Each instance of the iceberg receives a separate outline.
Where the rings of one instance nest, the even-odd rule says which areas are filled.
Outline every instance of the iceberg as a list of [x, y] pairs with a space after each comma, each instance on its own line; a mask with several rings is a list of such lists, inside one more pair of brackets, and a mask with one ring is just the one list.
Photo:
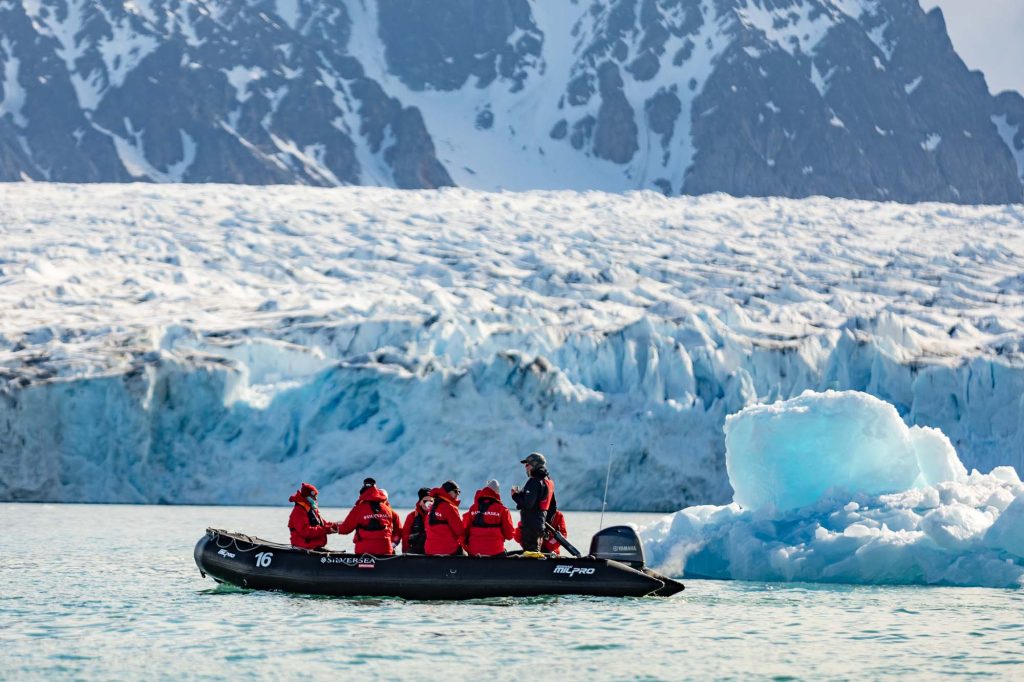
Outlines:
[[964, 481], [967, 473], [947, 437], [938, 430], [914, 426], [907, 428], [892, 405], [864, 393], [831, 391], [823, 393], [807, 392], [795, 399], [770, 405], [755, 405], [727, 418], [725, 424], [726, 464], [736, 503], [747, 510], [792, 509], [814, 503], [827, 492], [876, 494], [901, 491], [919, 485], [933, 485], [947, 481]]
[[807, 392], [796, 398], [769, 405], [753, 405], [725, 419], [727, 469], [735, 495], [732, 505], [688, 507], [644, 529], [642, 534], [651, 563], [672, 574], [724, 579], [892, 584], [963, 585], [999, 587], [1024, 587], [1024, 485], [1013, 467], [997, 467], [988, 474], [967, 473], [948, 438], [938, 429], [905, 426], [892, 405], [861, 392]]

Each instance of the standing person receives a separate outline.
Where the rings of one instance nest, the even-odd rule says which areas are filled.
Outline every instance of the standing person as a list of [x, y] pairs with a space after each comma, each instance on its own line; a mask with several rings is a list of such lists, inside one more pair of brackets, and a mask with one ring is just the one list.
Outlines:
[[304, 482], [296, 492], [288, 499], [295, 504], [289, 518], [290, 541], [293, 546], [305, 549], [319, 550], [324, 548], [327, 543], [327, 535], [338, 532], [338, 527], [336, 523], [325, 521], [319, 513], [317, 500], [318, 490], [314, 485]]
[[511, 514], [501, 501], [498, 481], [491, 478], [484, 487], [475, 493], [473, 506], [463, 515], [463, 522], [466, 529], [467, 550], [470, 555], [478, 555], [491, 556], [504, 554], [504, 542], [514, 537], [514, 529]]
[[512, 488], [512, 497], [520, 511], [521, 525], [521, 538], [520, 543], [524, 551], [533, 552], [540, 552], [545, 528], [545, 523], [549, 521], [557, 510], [555, 495], [555, 485], [546, 468], [546, 458], [541, 453], [532, 452], [522, 461], [529, 479], [521, 489], [517, 486]]
[[413, 510], [407, 515], [403, 529], [402, 554], [409, 553], [424, 554], [426, 537], [426, 518], [431, 508], [433, 501], [430, 496], [430, 488], [421, 488], [418, 492], [418, 500]]
[[363, 483], [358, 500], [343, 522], [339, 525], [337, 533], [346, 534], [355, 531], [355, 552], [359, 554], [387, 555], [394, 554], [394, 545], [401, 540], [401, 518], [389, 505], [386, 491], [377, 487], [375, 479], [367, 478]]
[[458, 509], [460, 489], [454, 481], [448, 480], [438, 487], [431, 490], [430, 495], [435, 500], [426, 518], [426, 532], [425, 553], [429, 555], [444, 555], [463, 554], [465, 531]]

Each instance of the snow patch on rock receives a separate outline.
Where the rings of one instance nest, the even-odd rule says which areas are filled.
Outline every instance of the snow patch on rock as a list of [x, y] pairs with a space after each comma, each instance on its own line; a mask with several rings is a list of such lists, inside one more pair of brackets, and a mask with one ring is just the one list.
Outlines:
[[1024, 144], [1019, 144], [1018, 139], [1022, 132], [1018, 126], [1011, 125], [1006, 115], [992, 116], [992, 120], [996, 127], [1001, 137], [1006, 143], [1017, 164], [1020, 178], [1024, 183]]
[[0, 65], [2, 65], [2, 78], [0, 78], [0, 90], [3, 96], [0, 100], [0, 117], [9, 115], [16, 126], [24, 127], [28, 123], [22, 112], [25, 99], [25, 91], [19, 82], [20, 61], [13, 53], [13, 46], [10, 40], [5, 37], [0, 42]]

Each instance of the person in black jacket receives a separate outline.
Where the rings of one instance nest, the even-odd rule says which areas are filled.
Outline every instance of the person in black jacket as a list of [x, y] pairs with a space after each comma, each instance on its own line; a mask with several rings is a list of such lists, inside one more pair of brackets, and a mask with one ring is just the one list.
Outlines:
[[524, 464], [528, 479], [522, 489], [517, 486], [512, 488], [512, 498], [519, 509], [522, 529], [520, 543], [524, 551], [540, 552], [546, 525], [557, 510], [554, 481], [550, 477], [546, 467], [546, 458], [541, 453], [533, 452], [520, 462]]
[[402, 548], [403, 554], [408, 553], [425, 554], [426, 528], [426, 519], [434, 500], [429, 496], [430, 488], [420, 488], [418, 492], [418, 501], [413, 511], [408, 514], [403, 527], [403, 537]]

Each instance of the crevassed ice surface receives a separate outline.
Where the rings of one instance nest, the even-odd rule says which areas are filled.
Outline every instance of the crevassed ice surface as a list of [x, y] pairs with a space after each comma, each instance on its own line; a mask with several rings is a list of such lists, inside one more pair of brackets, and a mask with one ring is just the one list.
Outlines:
[[968, 475], [947, 438], [939, 430], [905, 426], [890, 405], [868, 395], [851, 392], [809, 393], [771, 406], [751, 406], [726, 420], [727, 465], [735, 497], [732, 505], [689, 507], [644, 529], [649, 560], [676, 575], [775, 581], [812, 581], [881, 584], [930, 584], [1024, 587], [1024, 486], [1013, 467], [996, 467], [988, 475], [974, 471]]
[[723, 419], [746, 406], [828, 388], [864, 390], [893, 404], [905, 423], [941, 428], [970, 469], [1023, 464], [1021, 357], [1024, 246], [1023, 207], [906, 206], [820, 199], [794, 200], [559, 192], [490, 193], [461, 190], [410, 192], [366, 188], [316, 189], [295, 187], [40, 185], [0, 185], [0, 499], [281, 503], [300, 480], [313, 480], [325, 493], [348, 499], [365, 475], [375, 475], [400, 503], [410, 503], [418, 487], [455, 476], [467, 490], [496, 475], [507, 486], [521, 476], [521, 455], [535, 449], [550, 455], [563, 507], [599, 508], [608, 458], [612, 456], [609, 508], [674, 510], [691, 503], [726, 503], [732, 496], [724, 463]]

